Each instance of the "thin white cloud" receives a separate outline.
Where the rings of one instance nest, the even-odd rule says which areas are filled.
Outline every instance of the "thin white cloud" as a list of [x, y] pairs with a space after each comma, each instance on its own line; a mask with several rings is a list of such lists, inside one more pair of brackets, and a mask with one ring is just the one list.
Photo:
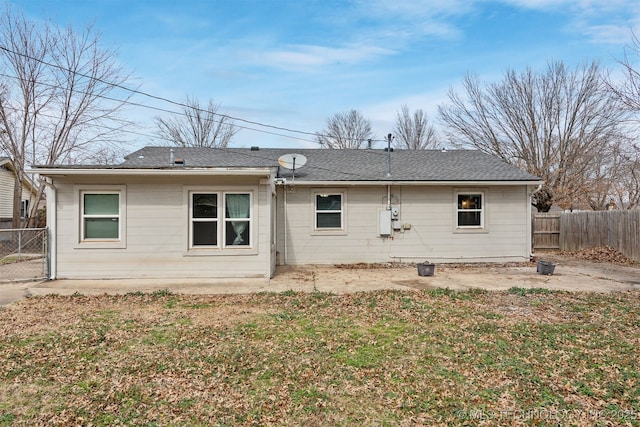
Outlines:
[[474, 1], [462, 0], [432, 0], [428, 2], [417, 0], [412, 1], [408, 0], [403, 1], [391, 0], [360, 0], [355, 3], [359, 5], [360, 12], [368, 13], [370, 15], [386, 16], [390, 20], [396, 19], [409, 20], [422, 20], [426, 18], [460, 15], [472, 11], [474, 7]]
[[462, 15], [472, 10], [473, 2], [462, 0], [431, 0], [427, 4], [423, 1], [373, 0], [355, 0], [337, 14], [333, 11], [314, 18], [335, 31], [334, 37], [329, 37], [320, 44], [294, 44], [280, 45], [272, 33], [260, 41], [243, 39], [241, 45], [236, 41], [233, 55], [241, 61], [256, 66], [263, 66], [288, 71], [311, 72], [324, 67], [335, 65], [354, 65], [372, 62], [400, 53], [407, 47], [426, 37], [451, 40], [461, 37], [462, 33], [453, 23], [453, 17]]
[[383, 36], [401, 38], [432, 36], [449, 39], [460, 37], [461, 31], [451, 22], [451, 18], [469, 13], [474, 10], [474, 2], [463, 0], [432, 0], [428, 2], [421, 1], [375, 0], [357, 0], [356, 5], [356, 13], [360, 16], [370, 17], [379, 22], [378, 34]]
[[608, 25], [585, 25], [579, 29], [581, 33], [590, 38], [593, 42], [605, 44], [625, 44], [630, 42], [632, 37], [631, 27], [626, 25], [618, 25], [610, 24]]
[[390, 55], [394, 53], [392, 50], [374, 46], [362, 45], [351, 45], [337, 48], [321, 46], [307, 45], [290, 45], [283, 49], [277, 49], [269, 51], [245, 51], [240, 54], [246, 60], [258, 65], [287, 70], [297, 71], [306, 70], [310, 71], [317, 67], [323, 67], [338, 64], [355, 64], [376, 59], [377, 57]]
[[568, 18], [566, 30], [586, 37], [594, 43], [601, 44], [624, 44], [629, 42], [631, 38], [631, 31], [637, 31], [640, 27], [640, 3], [636, 0], [501, 0], [503, 4], [526, 9], [550, 12], [560, 12], [565, 14]]

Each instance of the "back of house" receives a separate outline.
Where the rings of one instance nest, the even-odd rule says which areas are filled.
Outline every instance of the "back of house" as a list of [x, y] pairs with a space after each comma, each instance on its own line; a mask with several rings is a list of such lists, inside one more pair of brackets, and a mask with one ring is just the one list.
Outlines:
[[212, 149], [204, 148], [146, 147], [127, 156], [122, 164], [106, 166], [40, 166], [33, 169], [48, 179], [47, 217], [52, 237], [51, 278], [192, 278], [271, 277], [278, 265], [408, 262], [504, 262], [529, 260], [531, 252], [531, 194], [541, 183], [540, 179], [481, 152], [464, 150], [362, 150], [239, 148]]

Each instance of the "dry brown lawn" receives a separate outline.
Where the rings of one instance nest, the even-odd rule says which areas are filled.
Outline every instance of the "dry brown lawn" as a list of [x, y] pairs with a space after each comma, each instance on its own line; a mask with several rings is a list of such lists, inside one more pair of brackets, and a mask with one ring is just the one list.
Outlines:
[[640, 291], [608, 294], [552, 292], [546, 290], [514, 288], [505, 292], [430, 290], [409, 292], [383, 291], [342, 295], [292, 292], [223, 296], [183, 296], [162, 292], [116, 296], [53, 296], [30, 298], [0, 310], [0, 425], [449, 425], [640, 425], [640, 355]]

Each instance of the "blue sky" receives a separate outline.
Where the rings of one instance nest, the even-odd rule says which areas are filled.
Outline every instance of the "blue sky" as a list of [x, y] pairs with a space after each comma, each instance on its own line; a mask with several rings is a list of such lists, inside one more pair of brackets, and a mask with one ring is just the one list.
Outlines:
[[[631, 39], [632, 29], [640, 35], [640, 1], [636, 0], [425, 0], [421, 1], [399, 0], [183, 0], [9, 0], [12, 5], [22, 10], [31, 19], [49, 19], [60, 25], [71, 24], [77, 30], [91, 23], [102, 35], [103, 47], [116, 48], [121, 65], [132, 73], [131, 85], [144, 92], [178, 101], [190, 94], [205, 103], [211, 98], [221, 105], [220, 112], [250, 121], [311, 133], [322, 130], [329, 116], [355, 108], [372, 121], [376, 140], [392, 131], [395, 115], [402, 105], [425, 110], [437, 126], [437, 105], [445, 101], [448, 89], [458, 87], [465, 73], [471, 72], [488, 82], [499, 80], [507, 69], [520, 70], [527, 66], [542, 71], [550, 60], [562, 60], [571, 66], [596, 59], [614, 71]], [[257, 130], [241, 130], [232, 142], [232, 146], [315, 147], [313, 136], [237, 122]], [[131, 107], [130, 116], [142, 122], [131, 148], [152, 144], [153, 118], [158, 112], [143, 107]], [[133, 102], [173, 110], [177, 107], [135, 94]]]

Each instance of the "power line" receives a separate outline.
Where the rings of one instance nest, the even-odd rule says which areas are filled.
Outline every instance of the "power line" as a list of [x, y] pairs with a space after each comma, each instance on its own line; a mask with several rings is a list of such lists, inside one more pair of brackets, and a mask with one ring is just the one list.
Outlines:
[[[175, 144], [175, 141], [169, 138], [163, 137], [159, 135], [153, 135], [148, 133], [144, 133], [127, 129], [111, 127], [103, 124], [94, 124], [93, 127], [96, 128], [128, 134], [146, 137], [152, 139], [163, 140], [170, 143]], [[273, 132], [262, 130], [258, 130], [242, 126], [237, 126], [244, 129], [254, 130], [260, 132], [288, 138], [306, 142], [311, 142], [311, 141], [296, 137], [288, 135], [284, 135]], [[59, 117], [44, 113], [40, 112], [39, 115], [43, 117], [54, 119], [59, 119]], [[6, 109], [12, 110], [18, 112], [21, 110], [13, 107], [5, 106]]]
[[[129, 88], [121, 84], [110, 82], [100, 78], [83, 73], [55, 64], [31, 56], [20, 52], [14, 51], [0, 44], [0, 49], [11, 54], [20, 56], [69, 73], [102, 83], [111, 87], [118, 88], [131, 93], [140, 95], [184, 108], [204, 112], [209, 111], [190, 106], [184, 103], [176, 101], [163, 97], [151, 94], [147, 92], [136, 89]], [[291, 133], [295, 133], [310, 136], [317, 137], [319, 134], [310, 132], [272, 125], [228, 115], [215, 113], [219, 116], [249, 124]], [[146, 108], [157, 109], [161, 111], [168, 111], [162, 109], [133, 103], [123, 100], [116, 100], [119, 102], [128, 103]], [[262, 132], [261, 130], [249, 128], [244, 128], [247, 129]], [[371, 139], [377, 142], [382, 140]], [[174, 114], [180, 113], [170, 112]], [[331, 135], [323, 135], [329, 137]]]
[[[148, 109], [161, 112], [187, 117], [186, 113], [143, 104], [128, 100], [124, 100], [110, 97], [105, 95], [95, 94], [95, 96], [99, 98], [124, 104]], [[294, 136], [258, 129], [247, 126], [238, 125], [233, 122], [231, 125], [240, 129], [253, 131], [273, 135], [305, 142], [309, 142], [314, 143], [315, 141]], [[155, 135], [149, 135], [139, 134], [139, 135], [151, 138], [163, 139], [169, 142], [174, 142], [173, 140]], [[25, 80], [17, 76], [8, 75], [4, 73], [0, 73], [0, 76], [14, 79], [23, 82]], [[40, 84], [53, 88], [59, 88], [59, 86], [44, 82], [40, 82]], [[132, 131], [123, 130], [121, 132], [136, 133]], [[222, 120], [214, 120], [215, 123], [222, 123]], [[79, 90], [78, 93], [87, 94], [89, 93]], [[224, 115], [215, 113], [215, 115], [225, 117]], [[200, 111], [207, 112], [207, 110], [195, 109]], [[12, 108], [16, 111], [20, 111], [18, 109]], [[48, 117], [55, 118], [52, 115]]]

